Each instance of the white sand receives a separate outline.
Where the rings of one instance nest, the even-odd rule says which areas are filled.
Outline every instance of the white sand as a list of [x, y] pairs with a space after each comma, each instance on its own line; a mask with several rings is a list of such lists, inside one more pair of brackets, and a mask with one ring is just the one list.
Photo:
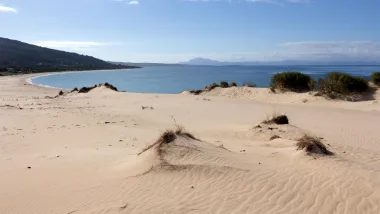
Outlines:
[[[231, 89], [232, 91], [215, 91], [206, 96], [118, 93], [100, 87], [86, 94], [74, 94], [46, 100], [45, 96], [55, 96], [59, 90], [24, 85], [27, 76], [0, 77], [0, 213], [34, 214], [73, 213], [230, 213], [378, 213], [380, 208], [380, 105], [376, 100], [354, 103], [339, 101], [329, 101], [304, 94], [270, 94], [267, 89]], [[203, 142], [179, 137], [174, 142], [163, 147], [163, 155], [159, 157], [154, 148], [139, 156], [135, 155], [146, 146], [155, 142], [163, 130], [174, 127], [175, 123], [183, 126]], [[295, 148], [295, 139], [305, 133], [323, 138], [322, 142], [333, 152], [334, 156], [309, 156]], [[292, 125], [254, 127], [274, 111], [287, 114]], [[281, 135], [281, 139], [268, 141], [273, 134]], [[155, 109], [142, 110], [141, 106], [151, 106]], [[309, 99], [305, 104], [301, 99]]]

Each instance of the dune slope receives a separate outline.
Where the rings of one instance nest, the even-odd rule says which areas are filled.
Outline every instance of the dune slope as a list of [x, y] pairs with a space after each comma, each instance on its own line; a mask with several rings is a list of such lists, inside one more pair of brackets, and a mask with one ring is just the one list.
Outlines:
[[[59, 91], [24, 84], [26, 76], [0, 78], [0, 189], [0, 213], [178, 213], [376, 213], [380, 208], [380, 143], [378, 139], [380, 115], [379, 104], [373, 103], [350, 104], [349, 108], [340, 107], [341, 103], [313, 105], [257, 102], [253, 100], [233, 99], [218, 96], [205, 98], [200, 96], [168, 95], [121, 93], [100, 87], [86, 93], [73, 93], [55, 97]], [[335, 155], [311, 155], [296, 148], [297, 139], [306, 134], [317, 137]], [[179, 134], [167, 144], [156, 144], [162, 133], [178, 125], [183, 125], [195, 138]], [[263, 120], [274, 112], [285, 113], [289, 118], [290, 125], [261, 124]], [[281, 138], [270, 139], [275, 134]]]

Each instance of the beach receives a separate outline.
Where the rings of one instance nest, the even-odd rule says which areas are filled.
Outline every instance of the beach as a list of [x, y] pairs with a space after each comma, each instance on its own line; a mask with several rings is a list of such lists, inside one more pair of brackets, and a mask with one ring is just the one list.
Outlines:
[[[34, 214], [53, 213], [226, 213], [377, 213], [380, 209], [380, 115], [379, 92], [375, 92], [373, 100], [354, 102], [329, 100], [306, 93], [271, 94], [268, 89], [239, 87], [225, 89], [219, 88], [198, 96], [186, 93], [178, 94], [150, 94], [118, 92], [102, 87], [96, 88], [87, 93], [69, 93], [56, 97], [60, 89], [41, 87], [29, 84], [26, 80], [34, 75], [0, 77], [0, 213]], [[317, 137], [334, 155], [312, 154], [296, 148], [297, 140], [306, 134]], [[178, 134], [171, 142], [159, 147], [153, 147], [139, 155], [146, 147], [158, 141], [161, 133], [181, 126], [194, 137]], [[274, 113], [286, 114], [289, 119], [289, 125], [269, 125], [260, 123]], [[270, 140], [276, 134], [279, 138]]]

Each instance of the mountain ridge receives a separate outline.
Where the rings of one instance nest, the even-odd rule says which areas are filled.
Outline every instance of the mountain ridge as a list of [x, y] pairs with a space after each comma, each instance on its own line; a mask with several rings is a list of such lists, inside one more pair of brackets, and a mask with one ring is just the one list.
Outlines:
[[94, 57], [85, 55], [52, 49], [38, 46], [15, 40], [0, 37], [0, 72], [8, 74], [27, 73], [50, 72], [58, 71], [87, 70], [112, 69], [135, 68], [138, 66], [118, 65], [112, 64]]

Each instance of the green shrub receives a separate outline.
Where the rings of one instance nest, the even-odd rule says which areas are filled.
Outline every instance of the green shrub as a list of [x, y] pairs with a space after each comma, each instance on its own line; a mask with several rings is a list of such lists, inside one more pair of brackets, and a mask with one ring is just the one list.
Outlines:
[[236, 87], [237, 85], [237, 83], [236, 82], [232, 82], [230, 86], [232, 87]]
[[376, 72], [371, 75], [372, 79], [372, 82], [377, 85], [380, 86], [380, 72]]
[[228, 88], [229, 86], [228, 82], [224, 81], [221, 81], [220, 83], [220, 87], [224, 88]]
[[360, 93], [365, 92], [368, 88], [368, 82], [366, 79], [359, 77], [355, 77], [351, 75], [343, 73], [337, 72], [331, 72], [333, 73], [328, 73], [325, 78], [321, 79], [319, 79], [318, 84], [318, 90], [324, 94], [331, 95], [337, 94], [338, 95], [347, 95], [351, 93], [356, 93], [354, 92]]
[[279, 73], [274, 75], [271, 80], [271, 88], [276, 89], [278, 89], [288, 91], [293, 91], [297, 92], [308, 91], [313, 90], [315, 86], [315, 82], [312, 78], [311, 76], [298, 72], [285, 72], [283, 73]]

